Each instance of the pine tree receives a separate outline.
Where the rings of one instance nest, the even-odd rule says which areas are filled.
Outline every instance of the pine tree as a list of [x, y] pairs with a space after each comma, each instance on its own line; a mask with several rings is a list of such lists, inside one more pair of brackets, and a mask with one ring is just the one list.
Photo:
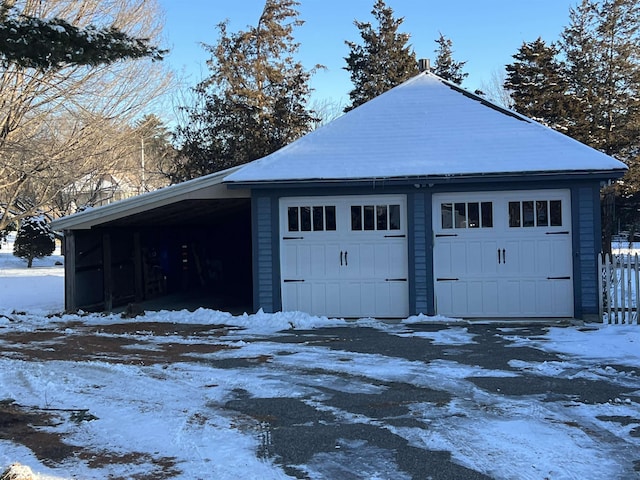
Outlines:
[[18, 15], [11, 2], [5, 0], [0, 3], [0, 62], [5, 65], [14, 64], [24, 67], [39, 69], [57, 69], [70, 65], [84, 65], [93, 66], [111, 63], [118, 60], [148, 57], [161, 61], [166, 51], [150, 45], [147, 39], [134, 38], [115, 28], [99, 28], [93, 25], [83, 28], [79, 28], [61, 18], [42, 19], [26, 15]]
[[452, 40], [440, 33], [439, 37], [436, 41], [438, 47], [434, 52], [436, 53], [436, 57], [433, 70], [433, 73], [444, 79], [452, 82], [460, 86], [464, 80], [469, 74], [462, 71], [463, 68], [467, 61], [456, 62], [453, 58]]
[[294, 60], [299, 44], [294, 42], [293, 29], [302, 24], [296, 8], [300, 3], [294, 0], [266, 0], [264, 9], [256, 27], [236, 33], [228, 33], [226, 23], [218, 24], [220, 35], [218, 44], [205, 46], [212, 58], [207, 62], [211, 75], [194, 88], [198, 103], [185, 109], [188, 117], [187, 123], [176, 130], [181, 149], [169, 173], [172, 181], [180, 181], [245, 163], [269, 154], [293, 141], [311, 130], [317, 120], [307, 106], [310, 93], [309, 79], [314, 70], [306, 71], [300, 62]]
[[[617, 221], [614, 215], [615, 210], [629, 213], [624, 221], [629, 224], [637, 223], [637, 212], [640, 205], [640, 166], [638, 160], [640, 149], [640, 2], [636, 0], [582, 0], [581, 4], [570, 12], [570, 24], [563, 32], [561, 45], [566, 58], [569, 86], [569, 95], [576, 108], [569, 117], [568, 133], [572, 137], [627, 163], [630, 169], [623, 179], [622, 184], [605, 188], [603, 195], [603, 246], [608, 249]], [[616, 202], [620, 207], [614, 209]]]
[[27, 260], [27, 268], [31, 268], [34, 258], [41, 258], [51, 255], [55, 249], [55, 236], [44, 216], [40, 215], [23, 219], [17, 234], [14, 245], [14, 255]]
[[558, 130], [566, 130], [566, 119], [570, 103], [565, 99], [568, 87], [564, 69], [564, 64], [558, 60], [559, 49], [553, 44], [549, 45], [539, 38], [533, 42], [524, 42], [518, 51], [513, 57], [515, 61], [505, 67], [507, 73], [503, 87], [508, 91], [513, 102], [513, 108], [518, 112], [542, 123]]
[[583, 0], [581, 4], [570, 12], [570, 24], [562, 34], [562, 50], [566, 57], [570, 98], [578, 107], [571, 119], [569, 135], [608, 154], [627, 160], [629, 154], [636, 150], [639, 135], [638, 112], [640, 97], [640, 3], [636, 0]]
[[368, 101], [410, 78], [418, 73], [418, 67], [415, 54], [408, 42], [411, 35], [404, 33], [398, 33], [398, 29], [403, 22], [403, 18], [396, 19], [393, 15], [393, 10], [385, 4], [384, 0], [377, 0], [371, 12], [377, 22], [376, 30], [369, 22], [354, 21], [362, 39], [362, 45], [349, 41], [344, 42], [350, 47], [350, 53], [345, 59], [348, 66], [344, 68], [349, 71], [354, 88], [349, 93], [351, 104], [345, 108], [345, 112], [350, 110]]

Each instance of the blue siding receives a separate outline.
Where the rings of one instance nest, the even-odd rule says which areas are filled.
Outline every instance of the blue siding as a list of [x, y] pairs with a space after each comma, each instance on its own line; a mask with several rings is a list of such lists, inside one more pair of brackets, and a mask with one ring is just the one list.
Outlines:
[[274, 261], [274, 256], [272, 228], [272, 202], [270, 197], [265, 196], [263, 197], [254, 197], [253, 201], [254, 251], [254, 309], [262, 308], [266, 312], [274, 312], [274, 298], [275, 288], [273, 279], [274, 275], [273, 267]]
[[576, 317], [597, 313], [597, 254], [601, 248], [600, 229], [599, 180], [571, 182], [565, 180], [556, 182], [548, 181], [543, 185], [522, 177], [521, 181], [512, 180], [508, 187], [503, 182], [452, 182], [445, 185], [422, 185], [417, 189], [413, 184], [405, 186], [380, 186], [372, 188], [341, 187], [271, 189], [253, 190], [254, 307], [270, 312], [281, 309], [279, 269], [279, 198], [289, 196], [310, 196], [402, 194], [407, 194], [407, 209], [410, 287], [409, 307], [412, 314], [423, 313], [431, 315], [434, 311], [432, 216], [432, 194], [445, 192], [521, 190], [547, 188], [570, 188], [572, 195], [572, 214], [574, 281], [574, 313]]
[[599, 190], [597, 185], [574, 187], [572, 198], [574, 236], [574, 277], [575, 313], [576, 317], [598, 313], [598, 289], [597, 255], [601, 248], [601, 228]]
[[409, 243], [409, 264], [412, 288], [410, 290], [411, 311], [416, 314], [429, 312], [429, 298], [432, 294], [430, 265], [432, 262], [428, 238], [430, 238], [431, 226], [427, 221], [427, 197], [423, 192], [409, 196], [408, 201]]

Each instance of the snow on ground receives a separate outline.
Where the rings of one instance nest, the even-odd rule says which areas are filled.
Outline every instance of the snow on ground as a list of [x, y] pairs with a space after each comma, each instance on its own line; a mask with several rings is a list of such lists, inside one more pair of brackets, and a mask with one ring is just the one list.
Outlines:
[[[112, 462], [91, 469], [86, 461], [68, 460], [57, 465], [44, 465], [28, 448], [7, 440], [0, 440], [0, 472], [14, 461], [31, 467], [43, 479], [139, 478], [158, 466], [160, 459], [175, 459], [176, 479], [291, 479], [273, 460], [257, 454], [270, 434], [252, 419], [233, 414], [223, 406], [240, 391], [258, 398], [299, 398], [317, 409], [325, 409], [351, 423], [376, 424], [380, 421], [323, 404], [319, 386], [338, 392], [368, 394], [385, 390], [381, 382], [402, 382], [424, 388], [437, 388], [453, 396], [445, 406], [428, 402], [411, 404], [411, 416], [429, 427], [425, 428], [387, 424], [386, 428], [419, 449], [450, 451], [455, 462], [497, 479], [543, 479], [630, 478], [622, 466], [627, 459], [639, 460], [640, 440], [631, 438], [635, 453], [614, 448], [640, 421], [640, 405], [628, 399], [612, 399], [603, 403], [557, 403], [533, 396], [509, 396], [476, 387], [469, 377], [517, 377], [520, 371], [553, 378], [608, 378], [622, 385], [637, 385], [636, 368], [640, 368], [640, 326], [590, 325], [586, 328], [552, 328], [540, 336], [522, 336], [517, 329], [504, 328], [501, 333], [516, 346], [533, 347], [560, 355], [559, 361], [537, 362], [513, 359], [509, 365], [517, 370], [490, 370], [444, 358], [425, 363], [373, 353], [359, 353], [302, 343], [281, 343], [268, 341], [289, 331], [347, 325], [344, 320], [315, 317], [297, 312], [232, 316], [227, 313], [201, 309], [194, 312], [149, 312], [135, 321], [237, 326], [215, 340], [231, 348], [192, 356], [203, 360], [148, 365], [132, 362], [51, 360], [44, 362], [31, 361], [16, 353], [0, 356], [0, 400], [11, 398], [34, 408], [87, 409], [98, 420], [62, 423], [54, 429], [65, 434], [65, 441], [116, 456], [140, 455], [139, 464]], [[54, 265], [59, 255], [38, 261], [30, 271], [4, 244], [0, 252], [0, 334], [55, 328], [46, 315], [63, 309], [63, 267]], [[388, 452], [361, 441], [343, 439], [333, 453], [319, 453], [299, 468], [314, 479], [331, 478], [326, 472], [337, 472], [332, 478], [411, 478], [396, 467]], [[399, 337], [416, 336], [453, 349], [477, 342], [467, 324], [449, 319], [417, 316], [395, 324], [361, 318], [358, 323]], [[132, 340], [131, 353], [172, 345], [188, 344], [194, 339], [177, 335], [158, 335], [144, 329], [132, 334], [103, 333], [106, 337]], [[118, 315], [65, 315], [55, 321], [68, 323], [66, 334], [77, 335], [81, 325], [107, 325], [123, 322]], [[451, 322], [451, 326], [433, 331], [412, 331], [413, 324], [427, 321]], [[250, 368], [233, 367], [233, 360], [269, 358]], [[600, 420], [596, 418], [628, 418], [630, 423]], [[217, 367], [215, 361], [230, 361], [228, 368]], [[6, 345], [0, 336], [0, 348]]]
[[[0, 242], [0, 314], [17, 310], [29, 309], [30, 313], [43, 313], [60, 312], [64, 307], [64, 271], [62, 264], [63, 258], [58, 247], [52, 256], [34, 260], [32, 269], [26, 269], [26, 261], [12, 255], [14, 235], [10, 235], [8, 241]], [[56, 265], [57, 261], [61, 265]], [[37, 281], [37, 285], [33, 283]]]

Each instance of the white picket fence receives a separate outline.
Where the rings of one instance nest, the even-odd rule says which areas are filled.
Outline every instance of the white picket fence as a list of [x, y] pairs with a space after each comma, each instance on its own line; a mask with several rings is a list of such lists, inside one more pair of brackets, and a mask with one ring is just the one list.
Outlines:
[[640, 296], [640, 264], [638, 254], [627, 254], [605, 255], [601, 253], [598, 257], [599, 281], [599, 311], [604, 323], [613, 324], [638, 324], [638, 300]]

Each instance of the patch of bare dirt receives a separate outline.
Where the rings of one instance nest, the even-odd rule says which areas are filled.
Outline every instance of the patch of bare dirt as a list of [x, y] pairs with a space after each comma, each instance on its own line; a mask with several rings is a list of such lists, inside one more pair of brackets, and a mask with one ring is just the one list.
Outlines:
[[[195, 355], [213, 353], [223, 349], [236, 348], [212, 340], [228, 333], [233, 327], [205, 325], [182, 325], [167, 323], [126, 322], [111, 325], [91, 326], [82, 326], [62, 324], [54, 330], [46, 329], [29, 332], [13, 332], [0, 334], [0, 353], [13, 358], [44, 361], [60, 360], [75, 361], [102, 361], [110, 363], [145, 365], [190, 361], [196, 359]], [[190, 339], [188, 343], [157, 342], [156, 337], [177, 336]]]
[[[30, 332], [0, 332], [0, 355], [32, 361], [102, 361], [116, 364], [167, 365], [175, 362], [200, 361], [199, 355], [237, 347], [232, 347], [217, 340], [235, 327], [204, 325], [184, 325], [169, 323], [155, 323], [130, 321], [111, 325], [89, 326], [78, 323], [61, 323]], [[121, 464], [130, 466], [126, 479], [141, 480], [157, 480], [170, 479], [181, 473], [174, 457], [156, 457], [145, 453], [135, 452], [122, 453], [106, 451], [94, 451], [84, 447], [65, 443], [64, 434], [56, 433], [54, 428], [68, 422], [79, 423], [96, 419], [90, 412], [83, 410], [42, 409], [18, 404], [12, 399], [0, 399], [0, 438], [25, 446], [46, 466], [55, 467], [71, 457], [85, 462], [89, 467], [98, 469], [109, 465]], [[162, 341], [162, 337], [177, 336], [189, 341], [174, 343]], [[113, 480], [124, 480], [125, 478], [109, 476]]]

